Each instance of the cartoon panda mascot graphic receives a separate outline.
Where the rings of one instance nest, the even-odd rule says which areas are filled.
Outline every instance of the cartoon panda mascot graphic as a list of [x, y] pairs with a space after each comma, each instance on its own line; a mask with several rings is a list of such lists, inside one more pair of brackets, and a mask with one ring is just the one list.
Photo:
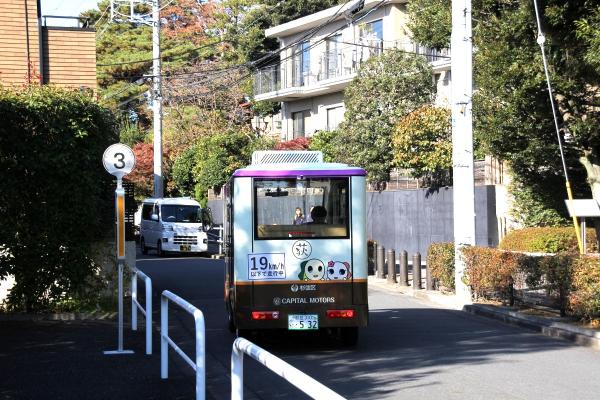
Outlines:
[[327, 280], [346, 280], [350, 279], [352, 275], [349, 262], [329, 261], [327, 266], [326, 273]]

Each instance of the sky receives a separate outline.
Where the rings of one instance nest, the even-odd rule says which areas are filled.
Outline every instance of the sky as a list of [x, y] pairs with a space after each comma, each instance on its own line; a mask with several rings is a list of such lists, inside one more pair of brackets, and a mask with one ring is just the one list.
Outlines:
[[[42, 15], [71, 16], [77, 16], [82, 12], [97, 7], [98, 0], [41, 0]], [[76, 21], [63, 21], [56, 19], [47, 22], [55, 26], [76, 26]]]

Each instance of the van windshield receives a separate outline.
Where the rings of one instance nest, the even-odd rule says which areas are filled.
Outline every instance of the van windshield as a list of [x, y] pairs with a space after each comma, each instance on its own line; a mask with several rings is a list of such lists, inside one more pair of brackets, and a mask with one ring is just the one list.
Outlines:
[[200, 207], [191, 205], [161, 205], [161, 215], [162, 221], [167, 222], [195, 223], [201, 222], [200, 217]]

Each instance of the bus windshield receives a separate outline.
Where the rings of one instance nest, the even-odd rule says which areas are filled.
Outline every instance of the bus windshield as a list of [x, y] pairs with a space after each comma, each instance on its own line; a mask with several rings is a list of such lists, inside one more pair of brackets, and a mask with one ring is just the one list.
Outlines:
[[255, 238], [260, 239], [285, 239], [301, 237], [310, 238], [349, 238], [349, 214], [348, 205], [349, 181], [347, 177], [343, 178], [300, 178], [254, 179], [255, 217]]
[[172, 222], [193, 223], [197, 223], [201, 222], [200, 217], [200, 207], [192, 205], [162, 205], [161, 210], [161, 217], [164, 222]]

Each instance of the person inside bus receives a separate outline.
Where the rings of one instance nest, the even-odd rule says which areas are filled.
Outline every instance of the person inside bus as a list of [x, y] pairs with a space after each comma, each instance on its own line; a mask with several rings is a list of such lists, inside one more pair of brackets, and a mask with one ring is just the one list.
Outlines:
[[306, 223], [305, 218], [300, 207], [296, 207], [295, 212], [295, 214], [293, 220], [293, 224], [296, 225], [301, 225]]
[[313, 221], [308, 223], [310, 224], [325, 224], [326, 222], [327, 211], [324, 206], [320, 206], [319, 205], [314, 207], [311, 211], [310, 215], [312, 220]]

